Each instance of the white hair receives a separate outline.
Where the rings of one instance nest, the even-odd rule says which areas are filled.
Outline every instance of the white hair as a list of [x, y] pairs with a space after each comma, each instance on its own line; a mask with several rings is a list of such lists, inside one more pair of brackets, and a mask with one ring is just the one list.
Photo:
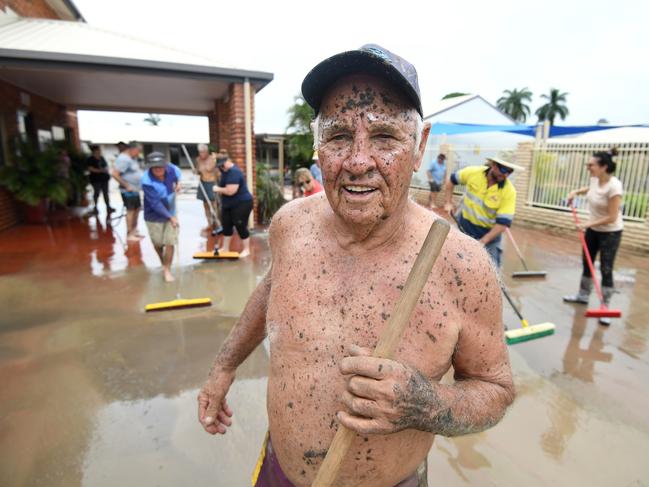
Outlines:
[[197, 149], [199, 152], [202, 151], [208, 151], [209, 149], [208, 145], [204, 143], [201, 143], [197, 145]]
[[[415, 140], [414, 149], [415, 154], [419, 149], [423, 133], [424, 125], [422, 117], [416, 109], [412, 108], [410, 110], [415, 122], [415, 129], [414, 136]], [[322, 136], [321, 129], [321, 114], [320, 112], [311, 123], [311, 127], [313, 135], [313, 146], [314, 150], [318, 150]]]

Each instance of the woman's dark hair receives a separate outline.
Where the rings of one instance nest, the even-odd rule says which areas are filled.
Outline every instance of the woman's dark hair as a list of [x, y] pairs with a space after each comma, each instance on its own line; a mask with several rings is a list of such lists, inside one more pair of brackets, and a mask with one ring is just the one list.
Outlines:
[[610, 174], [614, 173], [616, 169], [616, 164], [613, 159], [618, 153], [617, 149], [614, 147], [607, 151], [599, 151], [594, 153], [593, 157], [597, 159], [598, 165], [606, 167], [606, 172]]

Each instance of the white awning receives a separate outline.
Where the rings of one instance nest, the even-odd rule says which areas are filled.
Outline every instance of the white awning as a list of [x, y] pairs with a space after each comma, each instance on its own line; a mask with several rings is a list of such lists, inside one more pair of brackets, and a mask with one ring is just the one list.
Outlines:
[[193, 114], [204, 114], [214, 109], [214, 100], [226, 97], [229, 83], [248, 80], [257, 92], [273, 79], [272, 73], [249, 70], [225, 65], [216, 61], [168, 47], [90, 26], [86, 23], [40, 19], [17, 18], [0, 26], [0, 78], [12, 84], [66, 106], [82, 109], [90, 109]]

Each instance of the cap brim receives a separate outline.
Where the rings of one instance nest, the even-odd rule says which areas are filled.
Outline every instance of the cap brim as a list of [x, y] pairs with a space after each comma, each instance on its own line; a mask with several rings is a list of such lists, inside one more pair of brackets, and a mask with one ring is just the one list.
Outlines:
[[302, 94], [305, 100], [318, 114], [323, 99], [327, 91], [332, 84], [343, 76], [354, 74], [369, 74], [387, 80], [401, 90], [401, 91], [417, 110], [423, 118], [423, 112], [418, 94], [405, 77], [390, 63], [368, 51], [354, 50], [337, 54], [323, 61], [314, 67], [306, 76], [302, 84]]

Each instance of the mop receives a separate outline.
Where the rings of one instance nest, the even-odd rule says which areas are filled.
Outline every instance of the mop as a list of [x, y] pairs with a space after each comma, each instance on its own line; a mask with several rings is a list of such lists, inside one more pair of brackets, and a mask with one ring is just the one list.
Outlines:
[[584, 232], [579, 227], [579, 219], [575, 207], [571, 205], [572, 214], [579, 234], [584, 253], [598, 297], [600, 301], [600, 307], [597, 309], [588, 309], [585, 313], [585, 317], [592, 317], [601, 318], [605, 317], [612, 318], [618, 318], [622, 316], [621, 310], [615, 309], [609, 309], [605, 303], [600, 285], [596, 275], [592, 259], [586, 243]]
[[[219, 249], [216, 243], [212, 252], [198, 252], [192, 255], [194, 259], [229, 259], [233, 260], [239, 258], [239, 253], [237, 252], [224, 251]], [[210, 199], [209, 199], [205, 189], [199, 179], [199, 183], [198, 185], [208, 205], [213, 222], [218, 220], [215, 210]], [[193, 171], [196, 172], [196, 170], [192, 160], [184, 144], [181, 145], [184, 154]], [[212, 236], [217, 236], [217, 231], [213, 227]]]
[[545, 277], [547, 273], [546, 271], [530, 271], [518, 246], [509, 228], [506, 228], [505, 232], [509, 238], [525, 270], [523, 271], [517, 271], [512, 273], [512, 278], [529, 277]]
[[180, 275], [177, 282], [176, 297], [174, 300], [147, 304], [145, 307], [145, 312], [163, 311], [175, 309], [197, 307], [202, 307], [211, 306], [211, 298], [202, 298], [184, 299], [180, 297], [180, 290], [183, 278], [182, 270], [180, 264], [179, 241], [176, 245], [176, 258], [177, 262], [176, 267], [178, 268]]
[[[521, 328], [505, 331], [505, 335], [507, 344], [513, 344], [543, 337], [554, 333], [556, 327], [553, 323], [547, 322], [533, 325], [529, 325], [513, 302], [506, 290], [504, 284], [500, 282], [501, 291], [519, 319], [521, 323]], [[461, 232], [466, 234], [453, 214], [449, 213]]]

